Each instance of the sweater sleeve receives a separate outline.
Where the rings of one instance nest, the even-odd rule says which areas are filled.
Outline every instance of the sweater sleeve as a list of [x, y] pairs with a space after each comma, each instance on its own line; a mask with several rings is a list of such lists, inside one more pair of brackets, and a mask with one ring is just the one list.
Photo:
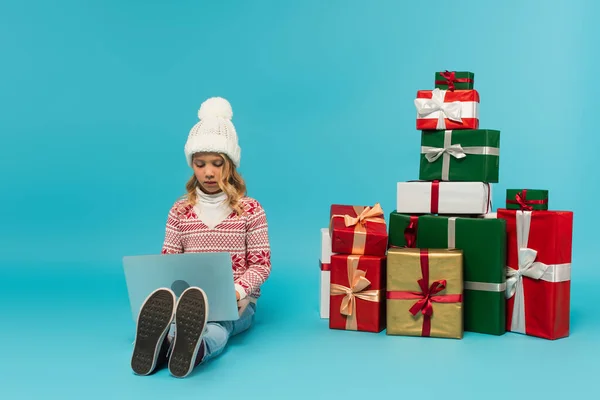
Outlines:
[[259, 287], [266, 281], [270, 274], [271, 270], [271, 254], [268, 233], [268, 225], [265, 212], [263, 208], [258, 205], [248, 219], [246, 237], [246, 261], [248, 268], [239, 280], [236, 286], [236, 290], [240, 293], [240, 298], [242, 299]]
[[181, 235], [179, 217], [177, 213], [177, 204], [171, 208], [168, 214], [165, 233], [165, 237], [162, 249], [162, 254], [166, 254], [183, 253], [183, 247], [181, 239]]

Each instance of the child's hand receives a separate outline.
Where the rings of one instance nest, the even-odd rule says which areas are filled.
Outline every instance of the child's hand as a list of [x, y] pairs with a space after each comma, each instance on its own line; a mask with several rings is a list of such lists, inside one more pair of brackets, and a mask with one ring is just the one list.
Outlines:
[[246, 298], [242, 300], [238, 300], [237, 304], [238, 306], [239, 316], [241, 317], [250, 302], [248, 298]]

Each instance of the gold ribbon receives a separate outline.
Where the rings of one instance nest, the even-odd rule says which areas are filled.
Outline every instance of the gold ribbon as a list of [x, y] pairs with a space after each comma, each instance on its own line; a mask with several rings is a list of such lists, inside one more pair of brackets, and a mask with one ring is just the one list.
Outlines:
[[378, 223], [385, 223], [385, 219], [383, 217], [383, 210], [378, 202], [374, 207], [366, 207], [361, 212], [359, 207], [355, 207], [356, 217], [353, 217], [349, 215], [333, 215], [332, 218], [340, 217], [344, 218], [344, 223], [346, 227], [354, 226], [354, 234], [351, 254], [364, 254], [366, 243], [367, 232], [366, 225], [367, 222]]
[[346, 316], [346, 330], [357, 330], [356, 305], [356, 298], [373, 302], [379, 302], [381, 298], [381, 290], [365, 290], [371, 283], [365, 276], [366, 272], [358, 269], [358, 264], [361, 256], [347, 256], [348, 281], [351, 287], [333, 283], [330, 286], [330, 295], [344, 295], [340, 308], [340, 313]]

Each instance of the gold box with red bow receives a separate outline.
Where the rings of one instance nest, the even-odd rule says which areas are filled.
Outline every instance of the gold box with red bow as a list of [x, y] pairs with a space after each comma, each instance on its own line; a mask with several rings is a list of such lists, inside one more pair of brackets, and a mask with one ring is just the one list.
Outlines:
[[472, 129], [478, 129], [479, 125], [479, 105], [480, 99], [477, 90], [461, 90], [451, 91], [436, 89], [432, 90], [419, 90], [414, 103], [417, 110], [417, 117], [416, 126], [417, 130], [449, 130]]
[[461, 250], [405, 248], [393, 248], [388, 251], [387, 261], [386, 304], [387, 335], [422, 336], [462, 339], [464, 330], [463, 325], [463, 254]]
[[378, 204], [373, 207], [342, 205], [334, 205], [331, 206], [330, 215], [330, 228], [333, 253], [360, 255], [385, 256], [387, 250], [388, 238], [387, 226], [383, 214], [382, 207]]
[[329, 325], [330, 329], [352, 330], [378, 333], [385, 329], [385, 276], [386, 256], [337, 255], [332, 255], [330, 269], [330, 308]]

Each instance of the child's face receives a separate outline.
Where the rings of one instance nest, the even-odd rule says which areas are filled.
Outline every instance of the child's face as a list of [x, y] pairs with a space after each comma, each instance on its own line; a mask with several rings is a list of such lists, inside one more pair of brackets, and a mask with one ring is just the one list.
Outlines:
[[193, 158], [193, 167], [194, 173], [203, 191], [210, 194], [219, 192], [220, 190], [218, 183], [221, 179], [223, 169], [224, 161], [222, 157], [216, 153], [198, 153]]

